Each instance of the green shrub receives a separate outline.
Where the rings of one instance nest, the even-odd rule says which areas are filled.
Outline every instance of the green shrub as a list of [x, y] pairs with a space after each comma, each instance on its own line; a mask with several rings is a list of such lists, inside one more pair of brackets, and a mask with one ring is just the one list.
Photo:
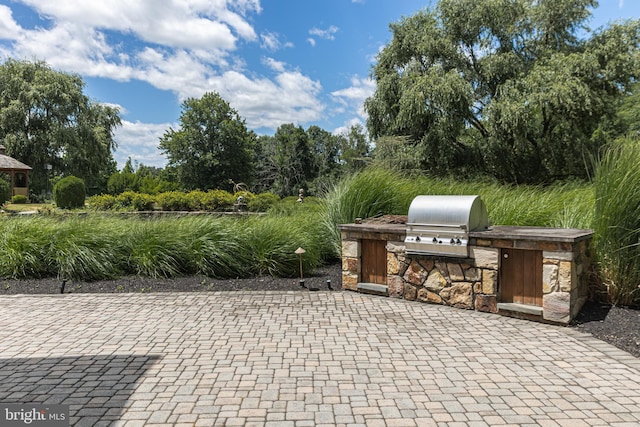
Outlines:
[[4, 179], [0, 176], [0, 206], [4, 204], [6, 202], [11, 199], [11, 191], [10, 184]]
[[143, 211], [147, 211], [152, 210], [155, 202], [155, 197], [147, 194], [140, 193], [129, 191], [122, 193], [116, 197], [116, 201], [119, 206], [127, 210]]
[[140, 181], [139, 177], [135, 174], [130, 172], [114, 172], [109, 178], [107, 184], [107, 190], [109, 194], [113, 195], [117, 195], [127, 191], [138, 191], [140, 185]]
[[87, 201], [87, 206], [91, 209], [101, 211], [105, 211], [115, 209], [117, 206], [117, 199], [115, 196], [108, 194], [104, 194], [102, 195], [97, 195], [89, 197]]
[[54, 201], [59, 208], [66, 209], [70, 209], [83, 207], [86, 199], [86, 188], [83, 180], [74, 176], [69, 176], [64, 178], [63, 178], [55, 184], [53, 191]]
[[16, 195], [11, 199], [13, 204], [25, 204], [28, 202], [28, 198], [26, 196], [22, 195]]
[[183, 192], [175, 191], [168, 192], [162, 193], [157, 196], [157, 201], [163, 211], [190, 211], [191, 201], [187, 194]]
[[203, 197], [202, 204], [204, 210], [209, 211], [227, 211], [232, 209], [235, 202], [234, 196], [230, 193], [224, 190], [209, 190]]
[[280, 197], [272, 193], [263, 193], [256, 195], [253, 199], [248, 202], [249, 211], [254, 212], [266, 212], [277, 203], [280, 201]]
[[159, 178], [148, 177], [144, 177], [139, 180], [139, 186], [138, 191], [145, 194], [156, 195], [163, 192], [175, 191], [178, 190], [179, 186], [177, 183], [166, 181]]
[[193, 211], [200, 211], [205, 210], [204, 205], [204, 200], [206, 193], [202, 191], [198, 190], [194, 190], [186, 193], [186, 197], [188, 204], [186, 210]]

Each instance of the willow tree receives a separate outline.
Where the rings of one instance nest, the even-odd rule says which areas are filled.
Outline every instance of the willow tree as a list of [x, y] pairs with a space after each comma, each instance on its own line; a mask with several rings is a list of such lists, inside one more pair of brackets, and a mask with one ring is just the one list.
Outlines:
[[84, 83], [78, 75], [53, 70], [43, 61], [32, 62], [9, 59], [0, 65], [0, 142], [7, 147], [7, 153], [32, 167], [30, 189], [37, 194], [48, 190], [48, 180], [54, 175], [74, 175], [83, 179], [90, 190], [105, 183], [114, 166], [112, 153], [116, 146], [113, 136], [114, 129], [121, 124], [117, 109], [91, 100], [83, 93]]
[[598, 3], [594, 0], [440, 0], [435, 7], [421, 11], [390, 26], [393, 38], [379, 54], [371, 75], [377, 83], [376, 91], [364, 104], [369, 116], [367, 126], [372, 137], [405, 136], [412, 140], [414, 154], [421, 160], [423, 169], [440, 175], [460, 171], [483, 171], [509, 182], [540, 182], [566, 177], [587, 177], [590, 172], [590, 159], [605, 141], [594, 136], [603, 122], [612, 118], [619, 103], [629, 92], [630, 86], [640, 73], [639, 41], [640, 26], [638, 21], [619, 22], [597, 30], [586, 28], [592, 10]]

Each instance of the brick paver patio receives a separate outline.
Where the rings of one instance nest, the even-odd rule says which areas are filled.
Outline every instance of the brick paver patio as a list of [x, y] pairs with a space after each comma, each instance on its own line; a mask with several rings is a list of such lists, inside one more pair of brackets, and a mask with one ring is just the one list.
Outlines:
[[489, 314], [347, 292], [234, 293], [19, 296], [0, 296], [0, 403], [69, 403], [72, 426], [147, 426], [154, 425], [215, 426], [455, 426], [534, 425], [551, 426], [640, 425], [640, 359], [572, 329], [507, 318]]

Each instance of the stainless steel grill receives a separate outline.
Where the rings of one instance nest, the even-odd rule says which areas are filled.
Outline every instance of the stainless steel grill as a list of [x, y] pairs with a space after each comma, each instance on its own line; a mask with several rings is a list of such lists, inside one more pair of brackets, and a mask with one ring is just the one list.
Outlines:
[[410, 254], [421, 254], [460, 257], [469, 257], [468, 237], [470, 231], [479, 231], [488, 228], [489, 222], [486, 208], [480, 197], [476, 195], [472, 196], [432, 196], [423, 195], [415, 197], [409, 208], [405, 242], [406, 252]]

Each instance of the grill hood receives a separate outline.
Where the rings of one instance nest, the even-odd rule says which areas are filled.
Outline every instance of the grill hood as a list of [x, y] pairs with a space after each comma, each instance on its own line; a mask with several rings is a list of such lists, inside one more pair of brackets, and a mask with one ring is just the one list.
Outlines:
[[448, 195], [440, 196], [423, 195], [415, 197], [409, 208], [405, 244], [407, 253], [414, 254], [427, 254], [447, 256], [468, 257], [468, 233], [472, 231], [478, 231], [486, 229], [489, 225], [486, 207], [479, 196], [458, 196]]

